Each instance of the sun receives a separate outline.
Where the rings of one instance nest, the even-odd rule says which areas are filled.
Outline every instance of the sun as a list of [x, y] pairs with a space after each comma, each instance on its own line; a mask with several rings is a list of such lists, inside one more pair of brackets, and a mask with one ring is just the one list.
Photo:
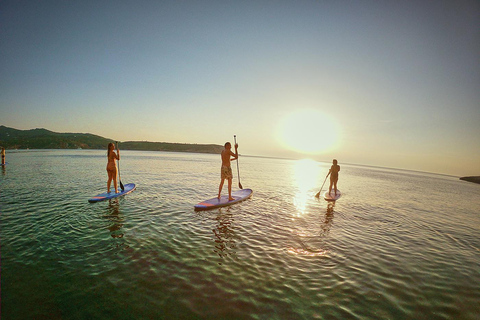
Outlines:
[[277, 136], [281, 144], [286, 148], [293, 151], [305, 154], [318, 154], [327, 152], [332, 150], [338, 146], [339, 138], [339, 130], [336, 121], [331, 117], [317, 110], [309, 109], [298, 110], [291, 113], [284, 117], [279, 123]]

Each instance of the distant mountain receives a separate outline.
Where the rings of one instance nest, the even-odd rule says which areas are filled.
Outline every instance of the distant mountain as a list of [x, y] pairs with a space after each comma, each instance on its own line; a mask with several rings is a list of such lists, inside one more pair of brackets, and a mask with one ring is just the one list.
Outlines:
[[[0, 125], [0, 145], [8, 149], [99, 149], [106, 149], [108, 144], [115, 140], [105, 138], [100, 136], [86, 133], [58, 133], [43, 129], [20, 130]], [[185, 152], [206, 153], [220, 153], [223, 147], [219, 145], [209, 144], [188, 144], [159, 142], [137, 141], [129, 141], [120, 144], [120, 149], [129, 150], [160, 151]]]

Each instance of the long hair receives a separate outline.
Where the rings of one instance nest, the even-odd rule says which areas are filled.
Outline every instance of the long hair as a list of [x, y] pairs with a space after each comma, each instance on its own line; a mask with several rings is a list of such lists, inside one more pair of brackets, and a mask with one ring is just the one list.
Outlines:
[[109, 158], [112, 145], [113, 147], [115, 146], [114, 143], [113, 144], [112, 142], [108, 144], [107, 157], [108, 158]]

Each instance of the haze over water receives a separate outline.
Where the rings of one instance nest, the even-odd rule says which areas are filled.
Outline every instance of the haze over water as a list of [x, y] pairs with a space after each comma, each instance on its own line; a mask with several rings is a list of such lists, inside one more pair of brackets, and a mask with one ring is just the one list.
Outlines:
[[42, 2], [5, 0], [0, 2], [0, 125], [23, 130], [43, 128], [57, 132], [91, 133], [117, 141], [150, 141], [207, 144], [223, 144], [237, 134], [242, 154], [289, 158], [309, 157], [321, 161], [337, 158], [344, 162], [465, 176], [480, 175], [480, 65], [477, 60], [480, 49], [480, 2], [476, 0], [438, 1], [246, 1], [94, 1]]
[[[217, 155], [122, 151], [120, 170], [122, 183], [137, 183], [137, 190], [117, 201], [89, 204], [87, 198], [104, 191], [106, 182], [106, 151], [56, 151], [9, 152], [8, 164], [0, 173], [0, 207], [2, 318], [7, 319], [142, 319], [165, 318], [201, 319], [224, 318], [265, 319], [478, 319], [480, 295], [479, 251], [480, 243], [480, 186], [453, 177], [377, 168], [342, 165], [338, 184], [344, 195], [334, 205], [314, 198], [331, 164], [326, 163], [245, 157], [239, 159], [241, 184], [255, 191], [251, 199], [227, 208], [199, 213], [193, 210], [193, 204], [216, 195], [221, 158]], [[239, 185], [235, 175], [234, 190]]]

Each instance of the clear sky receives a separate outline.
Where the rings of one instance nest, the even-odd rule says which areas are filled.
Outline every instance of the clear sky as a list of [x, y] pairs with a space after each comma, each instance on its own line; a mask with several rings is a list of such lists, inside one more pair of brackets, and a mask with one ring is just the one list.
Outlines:
[[223, 144], [236, 134], [242, 154], [303, 158], [328, 161], [335, 157], [341, 163], [351, 163], [409, 169], [457, 175], [480, 175], [480, 1], [120, 1], [0, 1], [0, 124], [19, 129], [45, 128], [57, 132], [87, 132], [122, 141], [133, 140]]

